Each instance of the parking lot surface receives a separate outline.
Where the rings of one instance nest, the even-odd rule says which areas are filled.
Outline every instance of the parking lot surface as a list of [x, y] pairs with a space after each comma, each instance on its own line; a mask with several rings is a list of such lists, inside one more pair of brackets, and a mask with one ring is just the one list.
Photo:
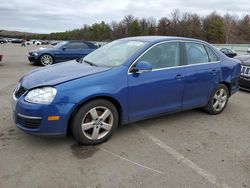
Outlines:
[[27, 59], [28, 51], [38, 47], [34, 46], [21, 47], [16, 44], [2, 44], [0, 48], [0, 52], [4, 55], [3, 60], [0, 64], [0, 187], [100, 187], [156, 187], [193, 188], [222, 187], [229, 188], [250, 187], [250, 92], [240, 91], [231, 97], [228, 106], [221, 115], [211, 116], [199, 110], [192, 110], [143, 121], [119, 127], [110, 140], [103, 144], [95, 146], [79, 146], [71, 136], [60, 138], [49, 138], [33, 136], [24, 133], [16, 128], [12, 120], [11, 100], [12, 92], [21, 76], [31, 70], [40, 67], [30, 65]]

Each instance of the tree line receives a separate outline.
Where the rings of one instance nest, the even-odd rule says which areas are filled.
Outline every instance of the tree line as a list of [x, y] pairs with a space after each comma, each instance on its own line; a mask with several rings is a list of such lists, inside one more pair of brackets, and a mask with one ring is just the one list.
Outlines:
[[100, 23], [95, 23], [91, 25], [85, 25], [81, 28], [69, 31], [44, 34], [33, 35], [32, 38], [46, 40], [44, 39], [55, 40], [71, 40], [76, 39], [96, 41], [110, 41], [116, 39], [133, 36], [151, 35], [176, 36], [189, 37], [201, 39], [213, 43], [250, 43], [250, 15], [247, 15], [240, 17], [238, 15], [226, 14], [222, 16], [216, 12], [211, 12], [209, 15], [202, 17], [195, 13], [183, 12], [179, 10], [174, 10], [169, 15], [158, 20], [152, 17], [146, 18], [137, 18], [132, 15], [128, 15], [118, 22], [114, 21], [109, 24], [103, 21]]

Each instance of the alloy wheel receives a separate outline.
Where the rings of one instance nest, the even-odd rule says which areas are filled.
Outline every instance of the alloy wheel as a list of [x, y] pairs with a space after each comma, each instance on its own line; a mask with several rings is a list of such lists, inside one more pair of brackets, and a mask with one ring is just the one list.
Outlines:
[[114, 120], [112, 112], [107, 108], [103, 106], [99, 106], [91, 109], [86, 113], [82, 121], [81, 128], [82, 131], [85, 137], [86, 136], [88, 139], [93, 140], [97, 140], [101, 139], [107, 135], [110, 131], [113, 125]]
[[214, 95], [213, 100], [213, 108], [217, 111], [221, 111], [225, 106], [227, 102], [227, 96], [228, 98], [226, 90], [223, 88], [221, 88], [217, 90]]
[[41, 64], [45, 66], [53, 64], [53, 58], [49, 55], [43, 55], [41, 58]]

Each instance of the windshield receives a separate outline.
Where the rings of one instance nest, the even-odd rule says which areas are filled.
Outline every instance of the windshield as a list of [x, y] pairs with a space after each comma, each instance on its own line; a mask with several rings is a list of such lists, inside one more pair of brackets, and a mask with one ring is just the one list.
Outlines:
[[69, 42], [65, 41], [62, 41], [64, 42], [60, 42], [53, 47], [54, 48], [60, 48]]
[[110, 67], [114, 67], [122, 65], [122, 64], [139, 50], [147, 44], [147, 42], [137, 41], [117, 40], [116, 40], [96, 50], [85, 57], [84, 57], [83, 61], [90, 62], [98, 66]]

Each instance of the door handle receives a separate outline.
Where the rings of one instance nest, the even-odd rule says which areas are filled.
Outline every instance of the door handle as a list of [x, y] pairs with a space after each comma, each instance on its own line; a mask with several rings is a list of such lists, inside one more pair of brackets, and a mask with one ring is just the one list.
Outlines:
[[177, 74], [176, 76], [176, 80], [181, 80], [185, 77], [181, 74]]
[[216, 71], [215, 69], [211, 71], [212, 76], [213, 75], [216, 75], [217, 73], [217, 69]]

